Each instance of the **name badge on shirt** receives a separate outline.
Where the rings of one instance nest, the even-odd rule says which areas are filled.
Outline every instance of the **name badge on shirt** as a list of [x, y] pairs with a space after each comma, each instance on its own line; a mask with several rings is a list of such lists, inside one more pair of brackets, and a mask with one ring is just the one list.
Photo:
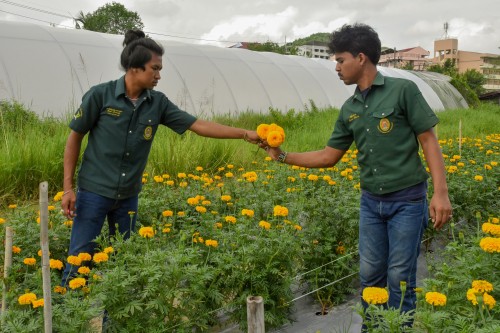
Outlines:
[[146, 140], [151, 140], [152, 136], [153, 130], [151, 126], [147, 126], [144, 131], [144, 135], [143, 135]]
[[382, 118], [379, 123], [378, 130], [382, 133], [387, 133], [391, 131], [393, 127], [393, 125], [390, 121], [390, 120], [386, 118]]

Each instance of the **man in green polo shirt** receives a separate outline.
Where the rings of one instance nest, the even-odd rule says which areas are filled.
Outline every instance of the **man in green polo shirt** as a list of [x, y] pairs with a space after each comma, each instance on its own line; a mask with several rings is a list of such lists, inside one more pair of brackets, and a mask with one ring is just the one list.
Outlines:
[[[68, 138], [64, 154], [64, 192], [62, 202], [62, 213], [73, 221], [69, 250], [69, 255], [77, 255], [82, 252], [93, 254], [96, 245], [94, 241], [100, 232], [107, 217], [110, 235], [116, 234], [116, 226], [125, 239], [135, 228], [137, 214], [130, 216], [129, 211], [137, 212], [138, 197], [142, 184], [142, 177], [153, 140], [159, 125], [164, 125], [180, 134], [188, 130], [202, 136], [214, 138], [243, 139], [254, 144], [259, 141], [256, 132], [227, 126], [199, 119], [181, 110], [162, 93], [153, 90], [159, 81], [164, 50], [156, 42], [149, 38], [141, 31], [128, 31], [125, 36], [124, 47], [121, 56], [121, 64], [126, 73], [120, 79], [94, 86], [84, 95], [80, 106], [70, 123], [71, 132]], [[89, 137], [78, 174], [78, 186], [75, 194], [73, 181], [82, 141], [87, 132]], [[72, 267], [68, 263], [63, 274], [62, 284], [66, 285]]]
[[[363, 24], [347, 25], [332, 33], [329, 48], [337, 60], [336, 70], [343, 83], [357, 85], [354, 95], [343, 104], [332, 134], [323, 150], [298, 153], [287, 153], [278, 148], [265, 147], [271, 157], [278, 161], [293, 165], [312, 168], [335, 166], [354, 141], [358, 150], [358, 161], [361, 171], [361, 194], [359, 235], [360, 277], [362, 287], [389, 287], [388, 307], [400, 308], [401, 297], [400, 282], [405, 281], [407, 286], [401, 309], [405, 313], [415, 309], [416, 268], [422, 235], [427, 226], [429, 213], [436, 229], [440, 229], [451, 217], [452, 211], [447, 188], [444, 163], [439, 145], [432, 128], [439, 122], [414, 82], [404, 79], [385, 77], [378, 71], [376, 66], [380, 58], [381, 44], [377, 34], [371, 27]], [[419, 143], [422, 148], [432, 177], [434, 193], [429, 205], [426, 199], [428, 174], [419, 156]]]

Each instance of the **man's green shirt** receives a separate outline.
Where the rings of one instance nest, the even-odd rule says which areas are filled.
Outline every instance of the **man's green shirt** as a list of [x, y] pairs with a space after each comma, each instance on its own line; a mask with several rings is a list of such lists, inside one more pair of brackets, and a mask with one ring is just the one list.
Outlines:
[[145, 90], [138, 99], [135, 106], [126, 96], [124, 76], [119, 79], [98, 85], [91, 88], [83, 97], [81, 106], [75, 113], [70, 123], [70, 128], [79, 133], [84, 134], [89, 133], [88, 144], [84, 153], [78, 175], [78, 187], [109, 198], [124, 199], [138, 194], [142, 186], [142, 177], [154, 137], [160, 123], [180, 134], [184, 133], [196, 120], [195, 117], [181, 110], [162, 93], [154, 90]]
[[435, 126], [438, 122], [436, 115], [427, 103], [415, 83], [409, 80], [384, 76], [378, 73], [365, 100], [357, 87], [353, 96], [348, 99], [343, 105], [331, 136], [327, 144], [330, 147], [345, 151], [349, 149], [354, 140], [358, 150], [358, 162], [361, 174], [361, 188], [374, 194], [379, 195], [398, 191], [419, 183], [425, 180], [429, 177], [419, 155], [419, 145], [417, 136]]

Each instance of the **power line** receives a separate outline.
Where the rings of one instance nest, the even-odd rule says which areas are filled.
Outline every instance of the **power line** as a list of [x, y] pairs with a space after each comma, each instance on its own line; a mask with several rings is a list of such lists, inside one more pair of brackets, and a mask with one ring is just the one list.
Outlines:
[[16, 3], [11, 1], [5, 0], [0, 0], [0, 2], [10, 5], [15, 6], [26, 9], [35, 11], [46, 14], [57, 16], [70, 19], [74, 19], [74, 17], [53, 12], [42, 9], [37, 8], [21, 4]]
[[29, 19], [45, 23], [47, 23], [50, 25], [55, 25], [68, 28], [74, 28], [72, 27], [71, 27], [56, 23], [39, 19], [38, 19], [31, 17], [19, 14], [6, 11], [0, 9], [0, 12], [2, 12], [13, 15]]

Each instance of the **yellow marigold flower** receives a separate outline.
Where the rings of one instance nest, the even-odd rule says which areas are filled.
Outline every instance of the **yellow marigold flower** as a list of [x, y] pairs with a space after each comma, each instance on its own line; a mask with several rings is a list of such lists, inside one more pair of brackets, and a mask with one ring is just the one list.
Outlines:
[[284, 135], [281, 133], [277, 131], [272, 131], [268, 133], [267, 140], [269, 146], [274, 147], [279, 147], [284, 141]]
[[482, 238], [479, 245], [485, 252], [492, 253], [497, 252], [495, 253], [500, 253], [500, 238], [488, 237], [484, 237], [486, 238]]
[[169, 180], [165, 182], [168, 186], [172, 186], [176, 183], [172, 180]]
[[107, 254], [113, 253], [114, 251], [113, 247], [107, 247], [103, 249], [103, 252]]
[[226, 222], [229, 222], [234, 224], [235, 222], [236, 224], [236, 218], [233, 216], [226, 216], [225, 219]]
[[83, 252], [78, 254], [78, 259], [79, 257], [81, 261], [90, 261], [92, 258], [92, 256], [88, 253]]
[[253, 217], [254, 215], [254, 211], [249, 209], [242, 209], [241, 214], [244, 216]]
[[48, 211], [53, 211], [57, 208], [55, 206], [51, 205], [50, 205], [46, 208], [48, 208]]
[[41, 223], [41, 219], [39, 215], [36, 219], [37, 224], [40, 224]]
[[18, 297], [18, 303], [21, 305], [28, 305], [35, 301], [37, 297], [36, 296], [34, 293], [26, 293]]
[[187, 178], [187, 177], [186, 173], [178, 173], [177, 176], [177, 178], [181, 178], [182, 179]]
[[288, 209], [285, 207], [284, 206], [276, 205], [273, 210], [273, 215], [276, 216], [281, 216], [285, 217], [288, 216]]
[[73, 223], [73, 222], [72, 220], [68, 220], [63, 223], [63, 224], [68, 227], [71, 227]]
[[4, 224], [6, 221], [4, 218], [0, 218], [0, 224]]
[[466, 166], [464, 165], [466, 164], [462, 162], [458, 162], [457, 165], [457, 166], [462, 167]]
[[147, 183], [147, 178], [143, 177], [142, 176], [141, 183], [143, 184]]
[[308, 180], [315, 181], [317, 181], [319, 178], [317, 175], [311, 174], [307, 176]]
[[150, 238], [154, 237], [155, 232], [154, 231], [152, 227], [141, 227], [139, 230], [139, 235], [144, 238]]
[[493, 291], [493, 285], [489, 282], [485, 280], [474, 280], [472, 283], [472, 288], [473, 288], [479, 292], [486, 292]]
[[269, 222], [262, 220], [259, 222], [259, 226], [264, 229], [269, 230], [271, 228], [271, 224]]
[[199, 199], [196, 197], [191, 197], [187, 199], [187, 203], [192, 206], [194, 206], [198, 204], [199, 203]]
[[488, 164], [485, 164], [484, 167], [486, 170], [491, 170], [492, 168], [492, 166]]
[[235, 175], [231, 172], [227, 172], [225, 175], [226, 178], [233, 178], [234, 176]]
[[482, 227], [482, 231], [486, 233], [488, 233], [494, 236], [500, 236], [500, 225], [486, 222], [487, 223], [483, 223]]
[[180, 211], [176, 214], [180, 217], [184, 217], [185, 216], [185, 212], [184, 211]]
[[229, 169], [233, 169], [234, 167], [234, 165], [230, 164], [228, 164], [227, 167]]
[[59, 286], [55, 286], [54, 289], [53, 289], [55, 293], [60, 293], [58, 294], [64, 295], [66, 293], [67, 289], [65, 287]]
[[330, 181], [327, 183], [331, 186], [333, 186], [337, 184], [335, 181]]
[[266, 140], [269, 132], [269, 125], [267, 124], [260, 124], [259, 126], [258, 124], [256, 131], [258, 135], [261, 140]]
[[94, 253], [93, 260], [96, 263], [106, 262], [109, 259], [108, 254], [107, 254], [103, 252], [99, 252], [95, 254]]
[[78, 256], [70, 255], [69, 257], [68, 255], [67, 262], [70, 264], [74, 266], [80, 266], [81, 264], [81, 260]]
[[17, 246], [12, 246], [12, 252], [16, 254], [17, 254], [21, 252], [21, 248]]
[[479, 181], [483, 181], [483, 177], [480, 175], [476, 175], [474, 178], [475, 180], [481, 182]]
[[385, 288], [373, 287], [367, 287], [363, 289], [362, 296], [363, 300], [369, 304], [383, 304], [387, 302], [388, 300], [388, 293], [386, 289]]
[[205, 245], [211, 247], [209, 246], [216, 248], [214, 247], [218, 247], [218, 242], [217, 240], [213, 240], [209, 239], [205, 241]]
[[498, 162], [496, 161], [492, 161], [489, 163], [493, 166], [498, 166]]
[[201, 204], [204, 206], [208, 206], [211, 205], [211, 201], [209, 200], [203, 200]]
[[231, 196], [229, 195], [222, 195], [221, 198], [221, 200], [227, 202], [231, 200]]
[[489, 218], [488, 221], [489, 222], [496, 224], [500, 223], [500, 219], [496, 217], [492, 217], [494, 218]]
[[9, 209], [13, 209], [17, 208], [17, 204], [9, 204], [8, 207]]
[[161, 176], [154, 176], [153, 178], [156, 183], [163, 183], [164, 181], [163, 177]]
[[90, 268], [85, 266], [81, 266], [81, 268], [80, 266], [77, 272], [80, 274], [84, 275], [88, 275], [90, 272]]
[[443, 294], [438, 292], [427, 292], [425, 296], [426, 302], [434, 306], [445, 306], [447, 300], [446, 295]]
[[162, 229], [162, 232], [165, 233], [170, 233], [171, 232], [171, 228], [167, 227], [166, 227]]
[[198, 212], [202, 214], [206, 213], [207, 209], [205, 207], [201, 206], [197, 206], [196, 205], [195, 210]]
[[449, 174], [450, 173], [454, 173], [458, 171], [458, 167], [456, 166], [449, 166], [447, 170]]
[[36, 263], [36, 259], [32, 257], [28, 257], [30, 258], [25, 258], [23, 261], [24, 264], [30, 266], [34, 266]]
[[61, 192], [57, 192], [53, 199], [57, 202], [57, 201], [61, 201], [64, 193], [64, 191], [59, 191]]
[[453, 155], [453, 157], [452, 158], [456, 160], [458, 160], [462, 157], [459, 155]]
[[219, 229], [223, 227], [223, 224], [219, 222], [216, 222], [215, 224], [215, 228], [219, 228]]
[[196, 169], [196, 171], [203, 171], [203, 167], [199, 166], [197, 166]]
[[75, 289], [77, 289], [86, 285], [86, 279], [84, 278], [75, 278], [69, 281], [69, 287], [74, 290]]
[[54, 259], [50, 259], [49, 262], [50, 268], [55, 269], [62, 270], [63, 268], [63, 262], [59, 260]]
[[493, 296], [492, 296], [485, 292], [483, 295], [483, 301], [484, 305], [488, 306], [490, 310], [495, 306], [496, 302], [496, 301]]
[[299, 231], [302, 230], [302, 227], [299, 225], [295, 225], [293, 226], [294, 228], [295, 229]]

